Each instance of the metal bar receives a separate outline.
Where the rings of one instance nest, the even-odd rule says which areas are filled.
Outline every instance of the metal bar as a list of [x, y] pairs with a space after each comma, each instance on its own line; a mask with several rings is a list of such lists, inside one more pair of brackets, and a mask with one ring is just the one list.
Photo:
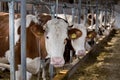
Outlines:
[[22, 77], [21, 80], [26, 80], [26, 0], [21, 0], [21, 71], [22, 69], [21, 73]]
[[2, 11], [2, 2], [0, 2], [0, 11]]
[[56, 17], [58, 13], [58, 0], [56, 0]]
[[94, 22], [93, 18], [94, 20], [94, 10], [92, 6], [91, 8], [92, 18], [91, 25], [93, 28], [93, 23], [94, 25], [93, 21]]
[[49, 73], [50, 79], [51, 80], [53, 80], [54, 68], [55, 67], [51, 64], [49, 64], [49, 71], [50, 75]]
[[72, 8], [72, 23], [73, 25], [75, 21], [74, 16], [75, 18], [75, 8]]
[[105, 20], [104, 18], [105, 22], [105, 27], [107, 23], [107, 0], [105, 0]]
[[73, 55], [73, 51], [71, 49], [70, 51], [70, 63], [72, 63], [73, 59], [72, 60]]
[[87, 17], [88, 11], [88, 5], [87, 7], [88, 3], [88, 0], [86, 0], [85, 12], [84, 18], [85, 18], [84, 24], [85, 23], [86, 25], [87, 21]]
[[10, 37], [9, 41], [10, 53], [11, 56], [10, 59], [10, 80], [15, 80], [15, 60], [14, 47], [14, 0], [10, 1], [12, 2], [9, 2], [8, 6], [9, 4], [9, 39]]
[[81, 0], [79, 0], [78, 7], [78, 21], [79, 25], [81, 23], [80, 19], [81, 21]]
[[51, 6], [51, 13], [52, 19], [55, 18], [55, 5]]
[[96, 29], [95, 29], [97, 33], [98, 31], [98, 5], [97, 7], [98, 3], [98, 0], [96, 0], [96, 7], [97, 5], [96, 10]]

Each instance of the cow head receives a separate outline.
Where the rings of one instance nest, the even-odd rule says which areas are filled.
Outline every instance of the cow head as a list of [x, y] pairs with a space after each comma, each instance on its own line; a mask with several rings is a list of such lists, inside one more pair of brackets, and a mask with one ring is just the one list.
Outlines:
[[92, 25], [93, 23], [93, 26], [96, 22], [95, 23], [96, 15], [94, 14], [89, 13], [87, 16], [87, 23], [88, 25]]
[[56, 67], [60, 67], [64, 65], [65, 62], [63, 56], [64, 51], [65, 47], [66, 42], [65, 44], [65, 42], [67, 37], [67, 32], [68, 22], [67, 24], [64, 20], [60, 19], [55, 19], [57, 18], [50, 20], [44, 25], [45, 35], [45, 43], [47, 52], [50, 57], [51, 61], [51, 65], [52, 64]]
[[73, 28], [71, 28], [68, 32], [69, 38], [71, 39], [71, 43], [76, 53], [74, 53], [78, 56], [84, 56], [85, 54], [85, 41], [86, 35], [87, 31], [86, 33], [86, 29], [84, 25], [85, 24], [75, 24], [74, 23]]

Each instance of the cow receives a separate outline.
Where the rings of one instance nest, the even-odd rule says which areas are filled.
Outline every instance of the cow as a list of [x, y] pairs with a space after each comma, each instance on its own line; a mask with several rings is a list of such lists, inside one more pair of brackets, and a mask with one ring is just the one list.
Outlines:
[[68, 30], [68, 35], [71, 40], [71, 42], [72, 46], [75, 51], [75, 54], [78, 56], [84, 56], [86, 54], [85, 45], [84, 46], [87, 34], [86, 28], [84, 24], [77, 24], [77, 23], [73, 25], [72, 29]]
[[[27, 35], [26, 53], [27, 57], [27, 65], [31, 65], [28, 63], [35, 62], [39, 61], [41, 56], [43, 59], [49, 56], [51, 60], [51, 64], [57, 67], [59, 67], [63, 66], [65, 62], [64, 61], [63, 57], [65, 42], [66, 37], [67, 39], [67, 30], [68, 24], [63, 20], [59, 19], [55, 19], [51, 21], [53, 22], [47, 20], [49, 20], [50, 20], [47, 15], [47, 19], [43, 20], [42, 15], [41, 18], [41, 23], [37, 23], [39, 22], [35, 16], [33, 15], [27, 15], [26, 17], [27, 21], [26, 26]], [[8, 26], [9, 19], [9, 15], [2, 15], [1, 14], [0, 19], [2, 19], [0, 27], [0, 32], [2, 32], [0, 38], [0, 53], [0, 57], [5, 57], [8, 64], [9, 62], [10, 64], [10, 59], [9, 42], [9, 24]], [[21, 19], [19, 18], [15, 20], [15, 53], [15, 59], [16, 67], [15, 65], [17, 72], [16, 70], [17, 79], [19, 76], [20, 62], [21, 61], [20, 54], [20, 30], [19, 30]], [[39, 65], [34, 71], [33, 73], [37, 73], [39, 68]], [[40, 48], [41, 55], [39, 55], [38, 50], [38, 46], [39, 44]], [[35, 35], [39, 33], [34, 33], [37, 32], [38, 32], [42, 34], [43, 35], [38, 36]], [[44, 29], [43, 31], [43, 27], [40, 26], [43, 26], [47, 21], [49, 22], [46, 24], [46, 28], [44, 25]], [[33, 69], [35, 66], [34, 64]], [[1, 45], [4, 44], [3, 46]], [[28, 70], [30, 70], [29, 68]], [[57, 43], [54, 43], [55, 42]]]

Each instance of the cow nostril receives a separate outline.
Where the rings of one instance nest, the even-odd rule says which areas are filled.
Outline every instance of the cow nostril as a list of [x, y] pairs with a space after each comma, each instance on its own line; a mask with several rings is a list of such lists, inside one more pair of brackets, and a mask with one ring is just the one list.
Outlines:
[[86, 54], [85, 50], [79, 50], [77, 54], [79, 56], [85, 56]]

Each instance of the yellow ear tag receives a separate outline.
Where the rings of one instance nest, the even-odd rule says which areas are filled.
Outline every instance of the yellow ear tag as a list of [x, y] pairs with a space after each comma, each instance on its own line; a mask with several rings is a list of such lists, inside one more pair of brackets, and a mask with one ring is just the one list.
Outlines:
[[91, 38], [92, 36], [92, 34], [89, 34], [88, 37]]
[[40, 36], [42, 34], [39, 32], [37, 32], [37, 35]]
[[75, 33], [74, 32], [71, 36], [72, 40], [73, 39], [77, 37]]

